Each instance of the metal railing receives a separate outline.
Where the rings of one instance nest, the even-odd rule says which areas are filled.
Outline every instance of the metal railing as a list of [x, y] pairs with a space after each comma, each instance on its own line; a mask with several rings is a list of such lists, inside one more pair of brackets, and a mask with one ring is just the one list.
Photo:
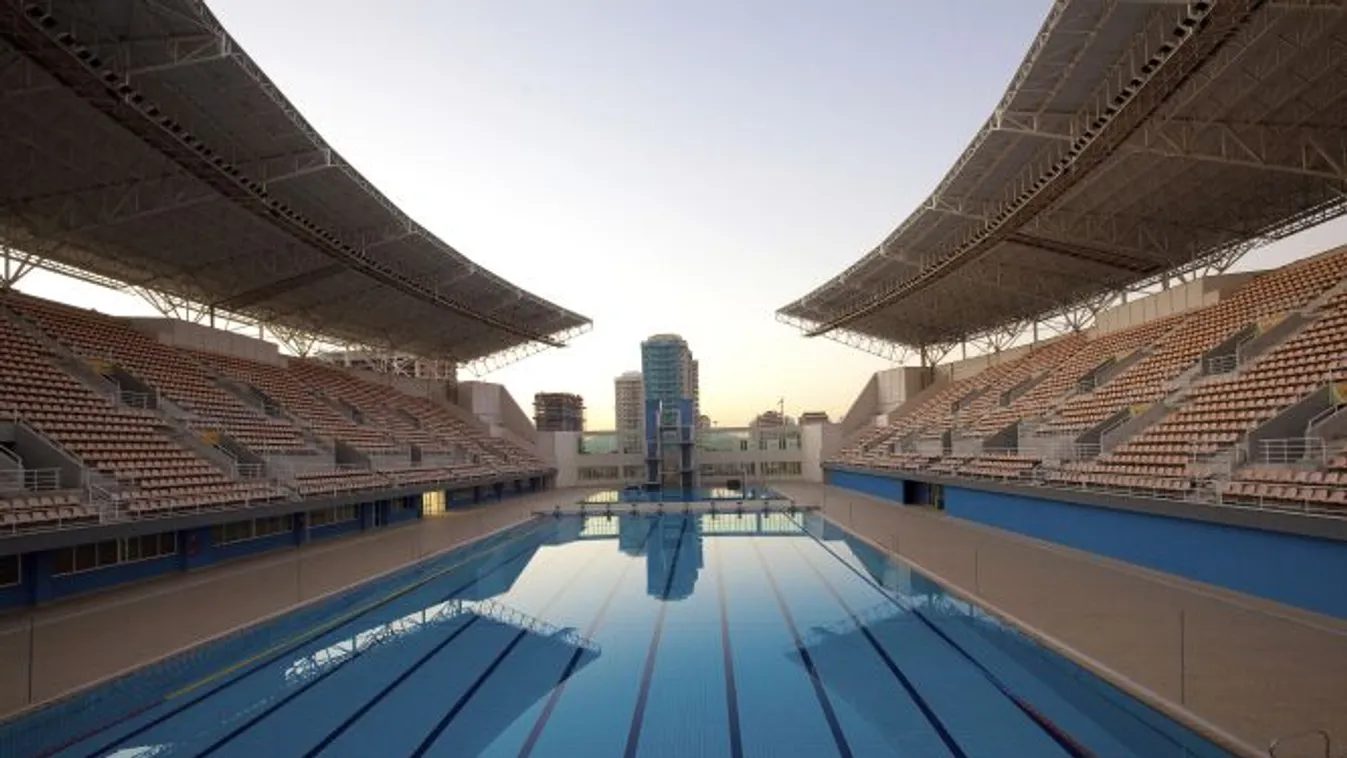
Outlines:
[[0, 470], [0, 492], [12, 492], [19, 495], [25, 492], [49, 492], [61, 489], [61, 468], [45, 468], [33, 469]]
[[1235, 353], [1212, 357], [1204, 359], [1203, 375], [1208, 376], [1226, 374], [1234, 372], [1240, 363], [1239, 355]]
[[152, 410], [158, 408], [158, 391], [142, 392], [122, 389], [119, 387], [116, 393], [117, 406], [141, 410]]
[[1290, 464], [1302, 462], [1321, 465], [1327, 461], [1328, 455], [1324, 440], [1319, 437], [1297, 437], [1295, 438], [1267, 439], [1259, 441], [1248, 457], [1249, 463], [1260, 464]]

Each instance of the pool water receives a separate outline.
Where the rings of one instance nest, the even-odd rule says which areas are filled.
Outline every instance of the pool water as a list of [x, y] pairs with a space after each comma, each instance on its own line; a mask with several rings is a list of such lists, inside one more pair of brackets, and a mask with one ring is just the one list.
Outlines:
[[11, 756], [665, 756], [1142, 756], [1223, 756], [1227, 753], [952, 596], [814, 514], [753, 514], [545, 517], [128, 676], [0, 727], [0, 755]]

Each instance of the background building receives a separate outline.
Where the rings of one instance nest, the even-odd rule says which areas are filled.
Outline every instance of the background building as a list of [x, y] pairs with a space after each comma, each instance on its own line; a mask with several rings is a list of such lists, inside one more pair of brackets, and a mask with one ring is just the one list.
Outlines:
[[658, 334], [641, 343], [643, 383], [645, 398], [659, 400], [669, 407], [677, 406], [677, 401], [687, 399], [693, 401], [693, 419], [699, 415], [698, 366], [686, 341], [677, 334]]
[[536, 393], [534, 400], [534, 422], [538, 431], [584, 431], [584, 402], [580, 395], [568, 393]]
[[640, 450], [642, 437], [641, 433], [644, 404], [643, 376], [640, 371], [629, 371], [615, 378], [615, 429], [619, 436], [618, 442], [619, 448], [636, 452]]

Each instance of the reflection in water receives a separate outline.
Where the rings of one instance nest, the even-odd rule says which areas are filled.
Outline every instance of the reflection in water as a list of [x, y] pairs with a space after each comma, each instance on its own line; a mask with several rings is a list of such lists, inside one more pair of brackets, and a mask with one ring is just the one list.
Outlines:
[[[659, 519], [651, 536], [647, 551], [647, 592], [651, 597], [678, 600], [690, 597], [695, 588], [698, 576], [704, 565], [702, 542], [699, 521], [696, 517], [677, 516]], [[669, 590], [665, 594], [666, 582]]]

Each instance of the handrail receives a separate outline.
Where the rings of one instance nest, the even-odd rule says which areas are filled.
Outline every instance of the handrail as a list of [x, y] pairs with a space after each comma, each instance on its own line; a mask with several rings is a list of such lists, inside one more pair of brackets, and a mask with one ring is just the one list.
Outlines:
[[1321, 464], [1327, 461], [1328, 456], [1325, 442], [1321, 437], [1308, 436], [1302, 437], [1267, 439], [1259, 440], [1252, 463], [1287, 464], [1303, 461], [1309, 461]]

